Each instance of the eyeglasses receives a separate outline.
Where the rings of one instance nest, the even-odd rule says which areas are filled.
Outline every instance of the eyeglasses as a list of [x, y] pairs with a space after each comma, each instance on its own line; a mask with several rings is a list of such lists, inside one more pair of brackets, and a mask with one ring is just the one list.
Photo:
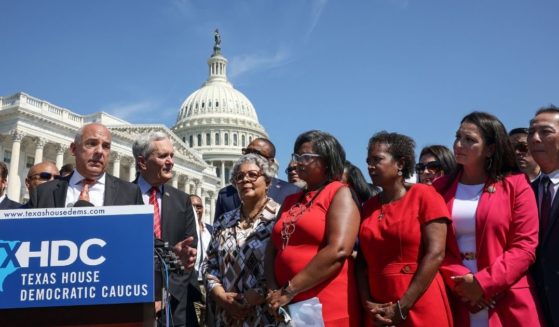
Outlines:
[[241, 150], [243, 155], [249, 154], [251, 153], [259, 155], [267, 159], [272, 159], [262, 153], [261, 151], [251, 148], [242, 148]]
[[298, 163], [307, 164], [310, 162], [315, 158], [321, 157], [321, 155], [313, 153], [305, 153], [300, 155], [298, 154], [293, 153], [292, 156], [292, 161], [294, 161]]
[[61, 178], [60, 177], [60, 175], [56, 175], [46, 172], [42, 172], [40, 173], [39, 173], [29, 176], [30, 179], [38, 179], [42, 180], [47, 181], [51, 180], [52, 178], [57, 179]]
[[239, 172], [235, 175], [233, 179], [236, 183], [240, 183], [244, 181], [246, 177], [246, 179], [250, 182], [254, 182], [261, 176], [264, 174], [260, 172], [255, 170], [250, 170], [246, 172]]
[[528, 151], [528, 147], [527, 143], [521, 142], [519, 142], [514, 145], [514, 150], [519, 151], [517, 152], [527, 153]]
[[421, 163], [417, 163], [415, 166], [415, 171], [419, 174], [423, 174], [426, 168], [428, 173], [436, 173], [442, 170], [442, 166], [439, 161], [432, 161], [425, 164]]
[[289, 174], [291, 172], [296, 170], [296, 166], [288, 166], [285, 170], [285, 174]]

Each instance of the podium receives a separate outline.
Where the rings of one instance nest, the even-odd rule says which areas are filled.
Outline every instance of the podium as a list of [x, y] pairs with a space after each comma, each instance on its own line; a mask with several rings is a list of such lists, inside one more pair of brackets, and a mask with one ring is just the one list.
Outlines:
[[111, 207], [94, 207], [39, 209], [21, 209], [0, 211], [0, 326], [154, 326], [154, 277], [153, 210], [151, 206], [115, 206]]

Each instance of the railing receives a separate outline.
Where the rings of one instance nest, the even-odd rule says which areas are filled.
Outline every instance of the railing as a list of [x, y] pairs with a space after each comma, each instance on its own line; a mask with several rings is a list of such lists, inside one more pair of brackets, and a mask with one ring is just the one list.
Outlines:
[[6, 97], [0, 97], [0, 110], [5, 108], [14, 106], [16, 105], [37, 111], [44, 115], [57, 117], [60, 121], [79, 126], [83, 124], [84, 119], [81, 115], [74, 113], [68, 109], [57, 106], [50, 103], [21, 92], [14, 95]]

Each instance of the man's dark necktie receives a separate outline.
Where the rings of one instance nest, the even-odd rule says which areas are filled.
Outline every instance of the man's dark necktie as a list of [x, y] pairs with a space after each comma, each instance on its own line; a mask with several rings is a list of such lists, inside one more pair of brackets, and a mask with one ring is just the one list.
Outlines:
[[551, 210], [551, 202], [552, 204], [551, 197], [550, 186], [552, 186], [549, 176], [543, 176], [540, 182], [542, 186], [543, 193], [542, 198], [540, 209], [540, 216], [541, 228], [542, 232], [546, 231], [550, 220]]

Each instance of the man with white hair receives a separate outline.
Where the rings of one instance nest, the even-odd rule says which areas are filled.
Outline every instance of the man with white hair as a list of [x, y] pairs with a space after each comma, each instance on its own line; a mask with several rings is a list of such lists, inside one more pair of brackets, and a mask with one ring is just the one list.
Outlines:
[[[168, 291], [171, 295], [171, 304], [173, 326], [195, 326], [196, 317], [191, 317], [191, 312], [187, 311], [188, 293], [188, 286], [196, 258], [197, 235], [196, 230], [196, 221], [191, 201], [187, 194], [165, 183], [173, 177], [174, 155], [174, 149], [168, 136], [162, 132], [152, 132], [138, 137], [134, 143], [132, 149], [139, 175], [135, 183], [140, 187], [144, 203], [154, 205], [154, 233], [155, 237], [169, 243], [183, 262], [187, 271], [182, 274], [171, 273]], [[156, 310], [161, 308], [156, 305]]]

